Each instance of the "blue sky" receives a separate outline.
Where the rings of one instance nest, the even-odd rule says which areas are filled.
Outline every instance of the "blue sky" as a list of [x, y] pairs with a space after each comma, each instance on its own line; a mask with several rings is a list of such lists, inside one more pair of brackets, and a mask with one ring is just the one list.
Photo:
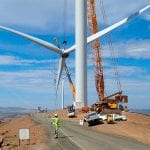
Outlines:
[[[54, 80], [57, 76], [53, 72], [57, 72], [59, 56], [49, 50], [27, 40], [13, 34], [0, 30], [0, 106], [7, 106], [12, 107], [14, 106], [36, 108], [40, 106], [44, 108], [59, 108], [61, 105], [61, 86], [59, 86], [58, 97], [55, 96], [55, 87]], [[124, 94], [129, 95], [129, 108], [150, 108], [150, 59], [150, 9], [141, 15], [130, 21], [130, 22], [111, 32], [111, 38], [115, 55], [117, 59], [119, 75]], [[74, 44], [74, 0], [32, 0], [0, 0], [0, 25], [12, 28], [35, 36], [54, 43], [53, 37], [58, 37], [61, 42], [65, 39], [68, 41], [68, 47]], [[130, 15], [139, 9], [149, 4], [149, 0], [131, 0], [115, 0], [115, 5], [113, 0], [105, 0], [104, 5], [109, 25], [110, 25]], [[100, 39], [102, 50], [104, 69], [106, 91], [108, 95], [117, 91], [112, 63], [110, 56], [110, 52], [107, 45], [107, 37], [105, 36]], [[91, 52], [88, 45], [87, 55], [88, 61], [88, 104], [98, 101], [97, 95], [95, 89], [91, 57]], [[65, 105], [72, 104], [73, 99], [69, 87], [67, 79], [65, 77]], [[72, 75], [73, 82], [75, 77], [74, 54], [71, 54], [67, 61], [68, 66]], [[96, 0], [98, 20], [100, 29], [104, 28], [104, 26], [100, 12], [99, 0]], [[64, 1], [67, 1], [66, 11], [68, 15], [64, 18]], [[64, 38], [64, 20], [65, 20], [65, 27], [66, 33]]]

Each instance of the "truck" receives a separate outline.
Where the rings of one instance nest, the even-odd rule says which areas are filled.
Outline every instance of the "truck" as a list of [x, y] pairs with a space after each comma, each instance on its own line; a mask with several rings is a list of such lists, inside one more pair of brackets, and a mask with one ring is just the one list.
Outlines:
[[98, 114], [100, 120], [105, 121], [107, 120], [107, 114]]
[[116, 122], [114, 121], [126, 121], [127, 119], [128, 118], [124, 115], [114, 114], [108, 114], [107, 116], [107, 120], [106, 120], [108, 124], [112, 124]]
[[100, 119], [97, 113], [95, 111], [93, 112], [89, 112], [85, 115], [84, 120], [84, 126], [89, 126], [93, 125], [98, 124], [100, 123]]
[[68, 111], [68, 112], [67, 116], [70, 117], [75, 117], [75, 109], [73, 105], [67, 107]]
[[114, 120], [117, 121], [127, 121], [127, 117], [125, 115], [121, 115], [115, 114]]

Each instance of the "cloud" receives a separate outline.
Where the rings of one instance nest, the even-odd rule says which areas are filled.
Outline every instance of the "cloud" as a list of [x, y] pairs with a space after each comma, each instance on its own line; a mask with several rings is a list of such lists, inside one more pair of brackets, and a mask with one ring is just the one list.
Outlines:
[[[30, 104], [30, 107], [40, 106], [44, 106], [45, 107], [50, 106], [54, 108], [59, 106], [60, 108], [61, 101], [60, 103], [61, 97], [61, 80], [58, 90], [57, 100], [56, 98], [55, 83], [54, 79], [56, 79], [56, 76], [51, 70], [47, 69], [36, 69], [38, 70], [30, 69], [32, 70], [18, 71], [0, 71], [0, 77], [1, 75], [0, 82], [0, 90], [1, 88], [0, 100], [1, 102], [4, 98], [5, 100], [4, 105], [10, 106], [21, 106], [28, 107]], [[72, 95], [70, 89], [69, 83], [67, 78], [65, 78], [65, 101], [66, 105], [71, 104], [73, 99], [72, 100]], [[11, 104], [11, 103], [8, 104], [9, 101], [13, 101], [15, 103]], [[57, 104], [58, 106], [55, 105]]]
[[0, 71], [0, 77], [1, 75], [0, 83], [1, 87], [13, 88], [14, 89], [25, 90], [34, 92], [38, 92], [42, 93], [49, 92], [46, 90], [50, 88], [50, 84], [47, 83], [50, 83], [50, 77], [52, 77], [53, 73], [49, 71], [51, 70], [28, 70], [26, 71], [16, 71], [18, 72], [12, 71], [13, 72], [9, 71], [9, 72]]
[[143, 18], [149, 21], [150, 19], [150, 11], [149, 9], [149, 13], [147, 13], [143, 15], [145, 17]]
[[[143, 81], [148, 81], [149, 76], [146, 71], [148, 71], [139, 66], [138, 67], [134, 66], [125, 66], [121, 65], [119, 66], [118, 67], [118, 71], [120, 80], [122, 80], [126, 81], [126, 79], [129, 80], [131, 79], [132, 82], [133, 77], [136, 81], [136, 78], [138, 82], [140, 80]], [[104, 76], [104, 78], [107, 83], [109, 83], [108, 87], [110, 87], [110, 90], [115, 85], [111, 83], [114, 82], [115, 82], [116, 77], [115, 74], [114, 70], [111, 64], [108, 63], [106, 69], [105, 66], [103, 70]], [[89, 85], [93, 85], [93, 84], [95, 81], [93, 69], [89, 69], [88, 72], [88, 83], [90, 88], [92, 88], [94, 87]], [[143, 77], [144, 74], [144, 79]]]
[[58, 60], [57, 59], [53, 60], [54, 59], [47, 60], [43, 60], [29, 59], [22, 59], [18, 57], [10, 55], [0, 55], [0, 65], [23, 65], [21, 66], [25, 65], [38, 64], [43, 64], [47, 63], [45, 64], [49, 63], [49, 64], [58, 62]]
[[[20, 71], [0, 71], [0, 88], [7, 89], [10, 91], [13, 89], [13, 92], [17, 91], [16, 95], [20, 95], [19, 94], [18, 92], [22, 93], [26, 93], [28, 96], [28, 93], [32, 93], [33, 100], [35, 101], [36, 97], [36, 94], [47, 95], [47, 96], [46, 100], [50, 94], [54, 99], [55, 93], [55, 84], [54, 79], [56, 79], [56, 75], [49, 69], [40, 69], [36, 68], [38, 69], [31, 69]], [[147, 73], [147, 75], [143, 77], [143, 69], [139, 67], [129, 66], [119, 66], [120, 79], [122, 84], [122, 88], [125, 92], [125, 94], [127, 94], [132, 97], [132, 95], [138, 91], [136, 95], [136, 101], [139, 99], [138, 96], [144, 93], [148, 93], [149, 91], [150, 83], [149, 81], [150, 77]], [[105, 73], [105, 87], [108, 95], [118, 90], [116, 85], [115, 78], [112, 72], [113, 72], [112, 68], [108, 68]], [[88, 92], [89, 104], [91, 104], [97, 100], [97, 96], [95, 88], [95, 82], [93, 70], [90, 69], [88, 72]], [[70, 90], [69, 83], [67, 78], [65, 78], [65, 94], [66, 104], [71, 103], [72, 99], [72, 95]], [[60, 84], [58, 94], [58, 99], [61, 99], [61, 81]], [[129, 103], [133, 105], [134, 105], [133, 101], [132, 99]], [[135, 78], [140, 75], [142, 73], [141, 78]], [[25, 101], [26, 97], [21, 99], [23, 100], [21, 101]], [[75, 75], [71, 76], [74, 82], [74, 76]], [[135, 77], [133, 78], [129, 78], [133, 76]], [[141, 102], [137, 102], [137, 104], [139, 103]]]
[[[114, 0], [103, 0], [103, 5], [105, 10], [106, 15], [108, 23], [108, 24], [112, 24], [126, 17], [127, 17], [133, 13], [149, 4], [149, 0], [131, 0], [133, 1], [129, 0], [115, 0], [115, 2], [114, 4]], [[102, 10], [100, 3], [102, 0], [96, 0], [97, 4], [98, 4], [97, 7], [97, 12], [98, 16], [102, 16], [100, 14], [100, 10]], [[147, 19], [150, 20], [146, 17], [148, 13], [146, 12], [143, 14], [142, 15], [144, 19]], [[100, 19], [99, 17], [99, 20], [103, 20], [102, 18]]]
[[[75, 0], [43, 0], [45, 1], [37, 0], [12, 0], [14, 1], [6, 0], [1, 0], [0, 11], [0, 24], [3, 25], [7, 26], [12, 27], [12, 26], [19, 30], [26, 32], [34, 33], [47, 34], [53, 34], [58, 35], [63, 34], [64, 27], [63, 26], [65, 21], [66, 26], [65, 26], [67, 34], [74, 33], [75, 7]], [[115, 4], [113, 0], [105, 0], [104, 5], [107, 17], [109, 24], [111, 24], [117, 21], [118, 21], [124, 17], [126, 17], [132, 13], [143, 7], [147, 4], [149, 4], [149, 0], [125, 0], [127, 1], [121, 0], [115, 0]], [[96, 0], [96, 4], [98, 9], [98, 16], [100, 13], [100, 0]], [[149, 19], [149, 18], [146, 12], [144, 15], [143, 15], [145, 19]], [[65, 16], [64, 9], [65, 7], [66, 12], [67, 12]], [[65, 3], [67, 5], [64, 7]]]
[[[136, 77], [140, 74], [142, 74], [146, 71], [141, 68], [143, 67], [128, 66], [123, 66], [119, 65], [121, 66], [117, 66], [118, 70], [118, 73], [120, 77], [122, 76], [123, 77], [127, 77], [125, 78], [129, 77], [128, 78], [134, 75], [135, 76], [136, 74]], [[116, 75], [112, 65], [110, 65], [108, 69], [107, 67], [106, 70], [104, 67], [104, 74], [106, 77], [107, 78], [115, 78]], [[138, 72], [139, 74], [136, 73]]]
[[55, 97], [56, 93], [55, 92], [54, 75], [50, 70], [46, 69], [37, 70], [29, 69], [31, 70], [19, 71], [0, 71], [0, 77], [1, 75], [0, 82], [0, 88], [1, 92], [0, 97], [1, 106], [6, 106], [6, 107], [10, 106], [13, 107], [17, 106], [31, 108], [35, 108], [39, 106], [43, 107], [47, 107], [49, 106], [53, 108], [57, 107], [54, 104], [54, 103], [56, 99]]
[[[59, 56], [54, 61], [52, 54], [54, 54], [44, 50], [42, 47], [37, 47], [37, 45], [32, 43], [28, 45], [23, 43], [16, 46], [14, 42], [13, 45], [4, 44], [1, 42], [0, 48], [8, 51], [2, 55], [0, 55], [0, 66], [4, 66], [7, 68], [10, 64], [14, 67], [13, 71], [0, 71], [0, 86], [3, 90], [3, 87], [14, 90], [22, 91], [22, 93], [31, 93], [36, 101], [36, 95], [40, 94], [42, 98], [46, 94], [51, 97], [51, 96], [55, 95], [55, 88], [54, 79], [57, 76], [49, 69], [52, 69], [57, 72], [58, 67], [58, 62]], [[66, 21], [66, 30], [68, 35], [74, 34], [74, 6], [75, 0], [43, 0], [45, 1], [37, 0], [12, 0], [14, 1], [6, 0], [1, 0], [0, 11], [0, 25], [4, 25], [24, 32], [38, 34], [54, 35], [58, 35], [62, 36], [63, 32], [63, 21]], [[107, 17], [108, 23], [111, 24], [116, 22], [123, 18], [128, 16], [134, 12], [148, 4], [150, 0], [125, 0], [116, 0], [114, 4], [114, 0], [104, 0], [104, 5]], [[150, 59], [149, 46], [150, 40], [140, 40], [132, 39], [134, 40], [129, 40], [117, 42], [113, 43], [115, 53], [117, 58]], [[121, 80], [123, 84], [124, 89], [131, 95], [135, 92], [136, 94], [136, 86], [139, 91], [145, 93], [150, 86], [149, 84], [144, 81], [149, 81], [150, 78], [148, 74], [143, 78], [141, 77], [139, 82], [139, 78], [133, 80], [133, 76], [139, 77], [139, 74], [143, 74], [144, 70], [140, 67], [130, 66], [119, 66], [119, 72], [121, 76]], [[94, 74], [91, 68], [92, 63], [91, 60], [91, 55], [88, 54], [88, 68], [89, 66], [88, 75], [88, 94], [91, 102], [98, 98], [95, 91]], [[111, 94], [115, 88], [114, 80], [113, 75], [113, 71], [109, 63], [103, 61], [104, 67], [106, 67], [105, 73], [106, 77], [106, 86]], [[70, 73], [74, 72], [75, 61], [74, 56], [68, 58], [66, 62], [71, 69]], [[69, 87], [68, 81], [69, 80], [65, 79], [67, 83], [65, 87], [66, 95], [66, 99], [70, 98], [71, 93]], [[103, 45], [103, 58], [110, 58], [110, 54], [106, 49], [106, 45]], [[64, 16], [63, 8], [64, 6], [64, 1], [68, 1], [68, 12], [67, 16]], [[144, 19], [149, 20], [148, 12], [145, 12], [140, 16]], [[22, 70], [15, 70], [16, 65], [22, 66]], [[27, 70], [23, 70], [24, 66], [31, 66]], [[55, 68], [51, 67], [53, 63], [56, 63]], [[101, 24], [102, 19], [98, 18]], [[97, 4], [97, 8], [100, 8], [99, 4]], [[25, 101], [25, 98], [21, 98], [21, 100]], [[62, 92], [59, 91], [59, 97]], [[36, 64], [36, 68], [32, 66]], [[73, 81], [74, 79], [74, 75], [72, 75]], [[8, 55], [12, 53], [15, 55]], [[15, 54], [20, 55], [16, 57]], [[59, 90], [61, 89], [59, 86]], [[136, 98], [138, 99], [138, 95]], [[23, 57], [28, 56], [30, 57]]]
[[[0, 11], [0, 24], [5, 24], [5, 25], [22, 27], [26, 30], [24, 31], [33, 32], [31, 31], [35, 32], [50, 33], [52, 34], [56, 33], [58, 34], [62, 33], [63, 27], [63, 21], [64, 15], [63, 17], [64, 11], [63, 9], [64, 5], [64, 0], [43, 0], [45, 1], [37, 0], [12, 0], [14, 1], [6, 0], [1, 0]], [[74, 13], [74, 11], [72, 11], [74, 7], [74, 1], [68, 1], [68, 15], [65, 17], [69, 17], [65, 19], [70, 25], [70, 20], [72, 23], [72, 16]], [[69, 22], [68, 20], [70, 17]]]
[[[121, 90], [123, 90], [123, 94], [126, 95], [128, 95], [129, 101], [128, 106], [129, 104], [129, 108], [149, 108], [150, 104], [150, 102], [146, 100], [149, 96], [150, 82], [150, 75], [148, 74], [144, 74], [145, 70], [144, 71], [142, 67], [126, 66], [119, 66], [119, 72], [120, 76], [119, 77], [121, 84]], [[104, 70], [104, 74], [105, 90], [106, 94], [109, 95], [118, 91], [118, 86], [112, 69], [110, 68], [111, 69]], [[94, 102], [98, 101], [98, 99], [95, 87], [95, 83], [94, 74], [92, 70], [88, 72], [88, 94], [89, 104], [91, 104]]]
[[[150, 46], [150, 41], [149, 39], [145, 40], [137, 40], [133, 39], [131, 40], [121, 41], [113, 43], [113, 47], [116, 57], [121, 58], [127, 58], [144, 59], [149, 59], [150, 57], [150, 51], [149, 53], [150, 49], [149, 50]], [[107, 45], [103, 45], [102, 47], [103, 51], [103, 57], [105, 57], [109, 58], [110, 56], [110, 51], [108, 51], [108, 49]]]

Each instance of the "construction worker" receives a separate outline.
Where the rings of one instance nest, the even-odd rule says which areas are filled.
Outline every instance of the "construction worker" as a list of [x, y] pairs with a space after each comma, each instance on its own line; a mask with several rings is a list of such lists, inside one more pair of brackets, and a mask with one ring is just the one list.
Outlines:
[[54, 118], [51, 118], [52, 122], [53, 126], [54, 124], [55, 130], [55, 138], [58, 138], [58, 131], [60, 127], [60, 121], [58, 117], [58, 114], [56, 114], [55, 113]]

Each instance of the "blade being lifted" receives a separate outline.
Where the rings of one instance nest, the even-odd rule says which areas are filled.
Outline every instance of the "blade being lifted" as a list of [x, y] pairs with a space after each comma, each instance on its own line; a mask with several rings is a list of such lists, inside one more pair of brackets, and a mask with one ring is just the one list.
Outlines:
[[59, 61], [59, 65], [57, 77], [56, 84], [56, 94], [58, 90], [58, 87], [61, 76], [65, 62], [66, 58], [65, 57], [61, 57]]
[[62, 50], [54, 45], [48, 42], [43, 40], [30, 35], [17, 31], [3, 26], [0, 26], [0, 29], [10, 32], [25, 38], [34, 42], [40, 45], [53, 51], [59, 54], [63, 54]]
[[[108, 27], [101, 31], [97, 32], [97, 33], [92, 35], [87, 38], [87, 44], [88, 44], [101, 37], [113, 30], [117, 28], [126, 23], [138, 15], [142, 13], [148, 9], [150, 8], [150, 5], [147, 5], [147, 6], [134, 13], [128, 17], [127, 17], [116, 23]], [[65, 53], [70, 53], [72, 52], [76, 49], [76, 45], [74, 45], [72, 46], [66, 50], [65, 49]]]

